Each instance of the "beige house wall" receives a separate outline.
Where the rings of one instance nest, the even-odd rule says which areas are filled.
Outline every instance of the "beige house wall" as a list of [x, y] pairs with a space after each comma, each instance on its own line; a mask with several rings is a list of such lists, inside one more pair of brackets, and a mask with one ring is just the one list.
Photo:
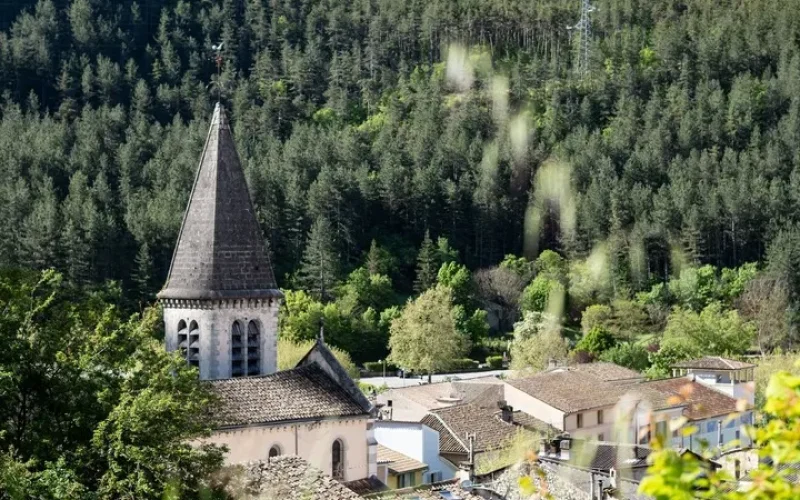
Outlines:
[[522, 411], [560, 430], [564, 430], [564, 412], [553, 407], [506, 383], [504, 386], [504, 396], [508, 404], [516, 410]]
[[[604, 441], [608, 441], [612, 440], [612, 436], [614, 416], [614, 405], [569, 414], [565, 416], [565, 421], [564, 430], [569, 433], [574, 437], [584, 437], [590, 439], [597, 439], [601, 433]], [[598, 423], [598, 411], [603, 410], [603, 423]], [[582, 427], [578, 429], [578, 414], [582, 415]]]
[[331, 450], [334, 440], [339, 439], [344, 445], [344, 480], [349, 481], [368, 477], [368, 459], [367, 426], [369, 421], [367, 417], [355, 419], [329, 420], [294, 423], [290, 422], [273, 425], [263, 425], [215, 431], [210, 438], [202, 441], [228, 446], [229, 451], [226, 456], [226, 464], [234, 464], [267, 459], [270, 448], [275, 445], [279, 446], [282, 455], [298, 455], [326, 474], [332, 475], [332, 459]]

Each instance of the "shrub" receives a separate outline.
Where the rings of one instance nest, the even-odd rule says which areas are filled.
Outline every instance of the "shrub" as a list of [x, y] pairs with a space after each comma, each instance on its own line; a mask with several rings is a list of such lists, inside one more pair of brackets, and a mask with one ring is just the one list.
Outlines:
[[626, 367], [636, 371], [642, 372], [649, 368], [650, 365], [648, 349], [644, 346], [630, 342], [620, 344], [607, 350], [601, 354], [600, 359], [603, 361], [614, 363], [618, 365]]
[[490, 368], [495, 369], [499, 369], [503, 368], [503, 356], [490, 356], [486, 358], [486, 363]]
[[450, 365], [452, 369], [457, 370], [472, 370], [478, 368], [479, 362], [468, 358], [461, 359], [456, 359], [452, 360]]
[[[278, 342], [278, 370], [286, 370], [294, 368], [296, 365], [314, 345], [315, 341], [311, 340], [295, 342], [287, 338], [280, 338]], [[358, 370], [348, 353], [336, 347], [328, 345], [334, 356], [352, 378], [357, 379], [360, 375]]]
[[[371, 362], [364, 362], [364, 369], [368, 372], [379, 373], [384, 370], [384, 363], [381, 361], [375, 361]], [[386, 363], [385, 366], [386, 372], [395, 372], [399, 369], [396, 366], [390, 363]]]
[[575, 349], [577, 351], [585, 351], [596, 357], [600, 355], [607, 350], [615, 346], [617, 342], [616, 338], [607, 330], [604, 328], [595, 326], [576, 344]]

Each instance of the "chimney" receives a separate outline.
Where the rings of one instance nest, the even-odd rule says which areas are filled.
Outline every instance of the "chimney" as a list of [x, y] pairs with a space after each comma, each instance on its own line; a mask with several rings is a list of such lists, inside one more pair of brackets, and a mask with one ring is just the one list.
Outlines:
[[560, 452], [559, 457], [562, 460], [568, 461], [570, 458], [570, 448], [571, 440], [568, 438], [559, 440], [559, 448]]
[[498, 401], [498, 406], [501, 410], [501, 418], [503, 422], [509, 423], [513, 423], [513, 407], [509, 406], [505, 400], [500, 400], [502, 401]]

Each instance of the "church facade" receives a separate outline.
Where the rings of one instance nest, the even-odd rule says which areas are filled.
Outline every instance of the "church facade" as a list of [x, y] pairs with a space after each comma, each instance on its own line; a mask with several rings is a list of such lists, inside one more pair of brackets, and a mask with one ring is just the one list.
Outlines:
[[324, 472], [343, 481], [358, 481], [374, 476], [377, 471], [377, 443], [372, 435], [373, 407], [320, 338], [302, 360], [291, 370], [277, 371], [278, 313], [283, 295], [277, 286], [265, 244], [250, 197], [224, 108], [218, 104], [215, 109], [171, 264], [167, 282], [158, 297], [163, 304], [167, 351], [179, 351], [188, 363], [198, 368], [200, 376], [218, 397], [219, 405], [214, 411], [216, 430], [205, 442], [225, 445], [229, 450], [225, 460], [230, 464], [269, 459], [281, 455], [298, 455]]

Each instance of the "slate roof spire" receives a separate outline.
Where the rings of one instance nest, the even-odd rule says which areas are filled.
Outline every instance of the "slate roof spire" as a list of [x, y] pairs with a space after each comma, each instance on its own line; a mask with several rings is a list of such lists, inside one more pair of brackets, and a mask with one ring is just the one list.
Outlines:
[[258, 298], [280, 296], [266, 249], [263, 236], [257, 220], [232, 136], [230, 126], [223, 106], [217, 102], [173, 256], [165, 288], [157, 295], [161, 299], [193, 299]]

